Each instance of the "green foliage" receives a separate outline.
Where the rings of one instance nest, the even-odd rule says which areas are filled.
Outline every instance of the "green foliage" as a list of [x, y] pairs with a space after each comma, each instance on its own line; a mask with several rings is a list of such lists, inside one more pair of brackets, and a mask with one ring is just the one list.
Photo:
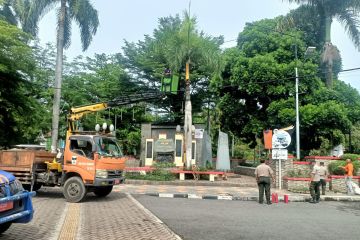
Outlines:
[[323, 151], [325, 150], [322, 148], [318, 149], [311, 149], [307, 155], [310, 156], [328, 156], [329, 154], [327, 150]]
[[[342, 161], [344, 160], [340, 161], [332, 161], [328, 166], [329, 173], [332, 175], [344, 175], [345, 173], [344, 169], [340, 168], [343, 167], [346, 165], [346, 161]], [[354, 167], [354, 173], [353, 173], [355, 176], [360, 166], [360, 161], [357, 160], [352, 162]], [[353, 157], [355, 156], [351, 156], [349, 157]]]
[[[103, 54], [96, 54], [91, 59], [90, 57], [84, 58], [80, 56], [70, 63], [65, 63], [63, 87], [63, 98], [65, 109], [68, 110], [73, 107], [101, 102], [105, 102], [139, 91], [139, 86], [135, 83], [131, 81], [120, 60], [121, 58], [120, 54], [109, 55]], [[141, 135], [138, 123], [152, 119], [145, 115], [145, 106], [139, 104], [131, 107], [127, 106], [115, 106], [109, 110], [87, 115], [82, 119], [82, 125], [85, 130], [92, 130], [97, 123], [101, 124], [106, 121], [108, 125], [117, 123], [117, 138], [122, 141], [125, 154], [139, 154]], [[64, 130], [61, 134], [65, 134]]]
[[332, 162], [328, 165], [329, 174], [330, 173], [332, 175], [344, 175], [345, 173], [345, 172], [341, 167], [345, 166], [346, 164], [346, 162], [344, 161], [334, 161]]
[[288, 171], [287, 175], [288, 177], [303, 178], [308, 178], [310, 175], [310, 169], [309, 171], [297, 169], [299, 170], [295, 171], [297, 170], [292, 170]]
[[21, 31], [17, 27], [0, 20], [0, 146], [8, 147], [14, 144], [25, 143], [31, 142], [39, 135], [42, 116], [45, 112], [37, 100], [33, 97], [37, 92], [34, 86], [33, 81], [35, 65], [34, 56], [31, 48], [26, 44], [30, 40], [30, 36]]
[[173, 163], [169, 162], [157, 162], [153, 164], [153, 167], [157, 169], [169, 168], [173, 168], [177, 166]]
[[351, 152], [358, 154], [360, 154], [360, 124], [358, 121], [357, 123], [353, 125], [350, 131], [349, 130], [350, 135], [348, 140], [349, 140], [347, 145], [349, 146], [351, 140], [351, 145], [349, 150], [351, 150]]
[[204, 168], [208, 170], [215, 170], [215, 167], [212, 163], [212, 161], [206, 160], [205, 167], [200, 166], [201, 169]]
[[128, 153], [132, 152], [135, 156], [137, 152], [137, 149], [140, 149], [141, 136], [141, 132], [139, 130], [135, 132], [131, 132], [128, 134], [126, 143], [127, 151]]
[[241, 159], [250, 160], [255, 158], [254, 154], [254, 150], [250, 148], [251, 147], [247, 144], [240, 142], [234, 146], [234, 157], [237, 158]]
[[[326, 18], [329, 18], [330, 22], [334, 17], [340, 20], [348, 34], [350, 38], [354, 43], [355, 47], [360, 48], [360, 34], [358, 22], [358, 14], [357, 14], [360, 9], [360, 5], [358, 1], [348, 0], [344, 0], [340, 1], [336, 0], [325, 0], [327, 1], [319, 0], [288, 0], [288, 2], [294, 2], [302, 4], [306, 6], [311, 10], [313, 15], [318, 17], [320, 23], [320, 27], [319, 32], [321, 32], [322, 42], [330, 41], [331, 21], [329, 27], [326, 23]], [[302, 15], [303, 18], [307, 19], [306, 16]]]
[[[295, 98], [294, 69], [297, 65], [299, 72], [300, 80], [299, 88], [300, 96], [299, 108], [301, 125], [300, 140], [302, 150], [306, 152], [312, 149], [320, 149], [324, 152], [341, 143], [345, 142], [344, 133], [348, 132], [352, 124], [357, 121], [359, 115], [356, 109], [360, 109], [360, 95], [350, 87], [337, 80], [333, 89], [326, 89], [320, 78], [316, 77], [319, 65], [315, 58], [305, 59], [304, 54], [308, 41], [306, 34], [293, 28], [285, 30], [281, 35], [275, 30], [280, 18], [270, 20], [268, 19], [252, 23], [246, 25], [245, 30], [238, 35], [238, 47], [224, 51], [225, 67], [222, 80], [213, 80], [212, 85], [220, 98], [217, 106], [221, 111], [219, 119], [224, 130], [230, 131], [242, 139], [252, 147], [256, 146], [256, 136], [261, 136], [264, 129], [272, 129], [295, 125]], [[299, 57], [296, 61], [293, 45], [297, 45]]]
[[253, 161], [247, 160], [248, 161], [240, 162], [239, 164], [240, 166], [251, 167], [258, 167], [256, 166], [260, 165], [260, 161], [258, 160]]
[[183, 18], [178, 17], [180, 16], [160, 18], [158, 28], [154, 30], [152, 36], [146, 35], [143, 41], [132, 43], [125, 41], [125, 47], [123, 47], [125, 57], [123, 61], [130, 74], [143, 83], [144, 89], [155, 89], [159, 90], [161, 79], [164, 75], [164, 71], [167, 67], [174, 73], [179, 76], [179, 90], [178, 94], [170, 94], [167, 99], [160, 105], [167, 110], [168, 116], [162, 118], [167, 121], [180, 122], [183, 116], [182, 112], [183, 92], [185, 88], [185, 63], [191, 58], [190, 67], [191, 85], [192, 93], [191, 97], [193, 113], [201, 112], [203, 104], [203, 100], [208, 96], [207, 91], [210, 79], [219, 75], [222, 66], [221, 61], [221, 51], [220, 46], [223, 41], [222, 37], [211, 37], [197, 30], [196, 19], [190, 18], [186, 13]]
[[353, 162], [360, 159], [360, 155], [358, 154], [345, 154], [341, 156], [341, 158], [342, 160], [351, 159]]
[[156, 181], [170, 181], [175, 180], [175, 175], [168, 170], [167, 168], [171, 168], [176, 166], [172, 163], [156, 163], [152, 166], [155, 168], [153, 171], [149, 172], [145, 175], [141, 175], [140, 173], [126, 173], [126, 178], [131, 179], [145, 180]]
[[125, 177], [128, 179], [146, 180], [153, 181], [171, 181], [175, 180], [175, 175], [168, 172], [162, 171], [155, 171], [151, 173], [147, 173], [146, 175], [142, 175], [138, 173], [130, 173], [132, 172], [126, 173]]

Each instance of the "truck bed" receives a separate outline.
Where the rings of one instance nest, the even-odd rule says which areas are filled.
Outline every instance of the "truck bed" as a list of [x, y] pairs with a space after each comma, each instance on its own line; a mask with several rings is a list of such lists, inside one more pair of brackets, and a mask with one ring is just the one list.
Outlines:
[[0, 151], [0, 169], [10, 172], [14, 175], [24, 184], [30, 184], [35, 172], [39, 172], [46, 171], [46, 166], [45, 162], [47, 161], [51, 162], [56, 155], [46, 151], [36, 150], [17, 149], [8, 150]]

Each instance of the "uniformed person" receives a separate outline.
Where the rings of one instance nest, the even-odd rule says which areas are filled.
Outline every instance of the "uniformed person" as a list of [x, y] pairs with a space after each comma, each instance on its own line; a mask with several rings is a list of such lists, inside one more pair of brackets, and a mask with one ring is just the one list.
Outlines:
[[328, 177], [328, 172], [327, 168], [324, 164], [324, 162], [320, 162], [319, 172], [320, 178], [320, 183], [322, 190], [322, 195], [325, 195], [326, 187], [326, 180]]
[[273, 181], [275, 180], [273, 171], [269, 166], [265, 164], [265, 160], [260, 160], [260, 164], [255, 170], [255, 175], [259, 190], [259, 203], [263, 205], [264, 190], [265, 192], [267, 204], [271, 205], [270, 197], [271, 193], [270, 192], [271, 178]]
[[319, 203], [320, 197], [320, 167], [316, 164], [315, 160], [314, 162], [311, 162], [314, 164], [313, 169], [311, 173], [310, 188], [310, 193], [312, 198], [310, 201], [310, 203]]

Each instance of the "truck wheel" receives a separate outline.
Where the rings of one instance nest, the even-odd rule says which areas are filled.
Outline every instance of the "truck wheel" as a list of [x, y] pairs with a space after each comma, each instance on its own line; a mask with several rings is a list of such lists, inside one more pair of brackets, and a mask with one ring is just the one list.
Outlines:
[[12, 223], [10, 222], [5, 222], [7, 223], [0, 224], [0, 234], [1, 234], [7, 230], [8, 230]]
[[82, 201], [86, 194], [86, 189], [82, 180], [80, 177], [69, 177], [71, 178], [67, 179], [64, 185], [63, 194], [67, 201], [69, 202], [76, 203]]
[[108, 186], [104, 187], [96, 187], [94, 190], [94, 194], [99, 197], [104, 197], [111, 193], [111, 192], [113, 188], [113, 186]]

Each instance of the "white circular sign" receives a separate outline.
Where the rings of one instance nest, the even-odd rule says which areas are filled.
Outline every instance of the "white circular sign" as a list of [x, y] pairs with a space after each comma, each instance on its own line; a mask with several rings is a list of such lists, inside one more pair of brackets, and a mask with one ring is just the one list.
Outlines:
[[272, 148], [286, 148], [290, 145], [291, 141], [291, 137], [289, 133], [283, 130], [280, 130], [276, 129], [273, 131], [272, 144]]

